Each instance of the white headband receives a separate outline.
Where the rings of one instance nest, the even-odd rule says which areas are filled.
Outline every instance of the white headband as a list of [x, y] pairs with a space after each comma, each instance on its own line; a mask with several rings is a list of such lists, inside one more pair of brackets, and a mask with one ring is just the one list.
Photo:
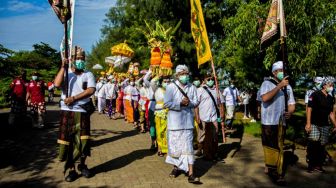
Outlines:
[[277, 71], [275, 70], [283, 69], [283, 62], [282, 61], [279, 61], [275, 62], [272, 66], [272, 72]]

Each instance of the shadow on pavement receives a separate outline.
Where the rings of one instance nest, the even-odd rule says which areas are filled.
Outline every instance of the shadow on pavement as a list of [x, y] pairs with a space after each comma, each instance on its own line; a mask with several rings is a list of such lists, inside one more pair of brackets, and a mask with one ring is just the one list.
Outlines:
[[113, 170], [119, 169], [124, 167], [130, 164], [136, 160], [142, 159], [148, 156], [155, 155], [155, 153], [150, 151], [147, 149], [141, 149], [143, 150], [139, 150], [133, 151], [131, 152], [126, 155], [116, 158], [104, 163], [99, 165], [92, 168], [92, 172], [95, 174], [98, 174], [103, 172], [107, 172]]
[[[124, 131], [118, 131], [116, 132], [104, 129], [94, 129], [96, 130], [91, 130], [91, 135], [94, 137], [98, 137], [102, 135], [110, 134], [114, 134], [111, 137], [105, 138], [98, 140], [92, 140], [92, 147], [97, 147], [101, 145], [115, 141], [121, 139], [128, 137], [134, 136], [139, 134], [140, 133], [136, 130]], [[118, 135], [115, 135], [116, 134]]]
[[[18, 124], [14, 127], [8, 127], [7, 121], [8, 113], [0, 113], [0, 122], [5, 122], [1, 124], [0, 141], [0, 169], [10, 167], [12, 171], [19, 171], [18, 173], [30, 172], [33, 175], [37, 175], [43, 172], [56, 156], [57, 147], [56, 143], [57, 137], [57, 130], [55, 127], [57, 124], [56, 119], [59, 119], [59, 111], [48, 111], [46, 120], [46, 128], [40, 129], [32, 129], [28, 118], [21, 122], [23, 123]], [[21, 182], [22, 185], [26, 182]]]
[[53, 179], [44, 177], [39, 177], [41, 178], [31, 178], [21, 181], [22, 180], [14, 181], [8, 181], [0, 182], [0, 187], [7, 188], [25, 188], [29, 187], [40, 188], [46, 188], [46, 187], [50, 188], [54, 188], [58, 187], [57, 184], [61, 182], [56, 182]]

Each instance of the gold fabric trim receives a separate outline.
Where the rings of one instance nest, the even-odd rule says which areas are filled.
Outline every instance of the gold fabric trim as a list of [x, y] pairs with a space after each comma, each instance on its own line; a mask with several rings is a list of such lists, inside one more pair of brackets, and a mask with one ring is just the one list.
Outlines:
[[90, 136], [81, 136], [80, 139], [90, 139]]
[[57, 142], [58, 144], [69, 145], [69, 142], [62, 140], [58, 139]]

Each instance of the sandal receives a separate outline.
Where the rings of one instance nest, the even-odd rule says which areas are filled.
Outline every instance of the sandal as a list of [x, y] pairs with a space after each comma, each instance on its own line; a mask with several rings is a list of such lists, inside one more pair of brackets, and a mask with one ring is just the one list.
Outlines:
[[195, 177], [192, 173], [192, 175], [189, 175], [188, 178], [188, 182], [191, 183], [199, 183], [200, 182], [200, 178], [199, 177]]
[[169, 175], [171, 178], [176, 178], [180, 173], [180, 172], [175, 166]]
[[158, 152], [158, 156], [160, 157], [164, 157], [164, 154], [162, 152]]

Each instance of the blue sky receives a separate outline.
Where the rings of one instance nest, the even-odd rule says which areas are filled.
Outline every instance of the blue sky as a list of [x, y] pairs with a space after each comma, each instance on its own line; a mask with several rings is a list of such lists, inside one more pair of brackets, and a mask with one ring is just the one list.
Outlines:
[[[59, 46], [63, 36], [63, 26], [51, 8], [47, 0], [0, 0], [1, 5], [0, 8], [0, 44], [4, 45], [7, 48], [18, 51], [19, 50], [31, 50], [34, 43], [44, 42], [49, 44], [55, 49], [59, 50]], [[104, 23], [105, 15], [108, 12], [109, 8], [115, 5], [116, 0], [76, 0], [74, 30], [74, 44], [82, 47], [87, 51], [91, 51], [92, 46], [100, 39], [101, 35], [100, 29]]]

